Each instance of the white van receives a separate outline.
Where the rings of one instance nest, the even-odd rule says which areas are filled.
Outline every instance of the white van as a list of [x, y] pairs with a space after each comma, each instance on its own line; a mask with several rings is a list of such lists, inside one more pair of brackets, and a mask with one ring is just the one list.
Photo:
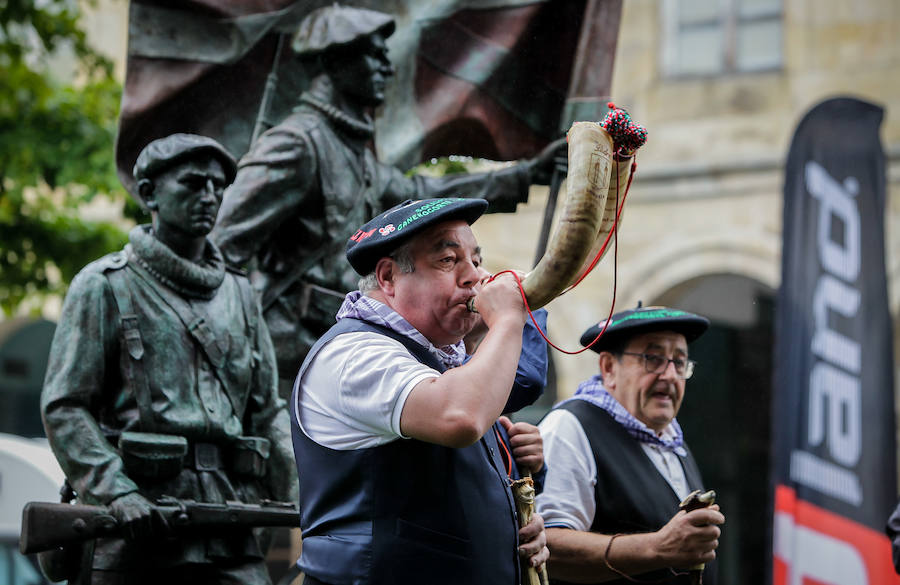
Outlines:
[[59, 490], [64, 480], [64, 475], [50, 449], [46, 439], [30, 439], [0, 432], [0, 582], [7, 582], [11, 585], [43, 585], [48, 582], [39, 571], [34, 555], [24, 556], [19, 553], [18, 548], [22, 509], [28, 501], [59, 502]]

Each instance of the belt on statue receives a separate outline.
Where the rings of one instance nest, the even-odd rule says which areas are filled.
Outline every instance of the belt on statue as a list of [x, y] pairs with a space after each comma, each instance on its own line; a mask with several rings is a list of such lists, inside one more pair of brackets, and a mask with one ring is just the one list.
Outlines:
[[187, 456], [185, 460], [185, 466], [198, 471], [212, 471], [226, 468], [225, 461], [222, 448], [218, 444], [198, 442], [190, 444]]

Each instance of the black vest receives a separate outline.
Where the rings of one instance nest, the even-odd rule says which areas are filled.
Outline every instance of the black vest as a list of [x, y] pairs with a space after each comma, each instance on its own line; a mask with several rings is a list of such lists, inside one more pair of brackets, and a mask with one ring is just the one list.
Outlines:
[[[291, 405], [292, 434], [299, 479], [299, 498], [303, 536], [300, 568], [307, 574], [333, 585], [367, 584], [378, 585], [430, 584], [515, 585], [519, 583], [518, 543], [515, 507], [494, 432], [487, 433], [478, 443], [458, 450], [411, 439], [398, 439], [374, 448], [340, 451], [324, 447], [307, 438], [297, 424], [296, 401], [298, 391], [296, 382]], [[373, 331], [401, 341], [417, 360], [442, 372], [445, 368], [420, 345], [385, 328], [353, 319], [343, 319], [323, 336], [310, 351], [298, 375], [298, 381], [323, 345], [339, 334], [356, 331]]]
[[[628, 434], [627, 430], [603, 409], [584, 400], [572, 400], [558, 407], [569, 411], [579, 420], [591, 446], [597, 470], [597, 483], [595, 489], [596, 512], [590, 531], [604, 534], [653, 532], [665, 525], [678, 511], [680, 499], [646, 454], [638, 441]], [[689, 449], [687, 455], [680, 458], [689, 490], [703, 489], [702, 478]], [[688, 576], [675, 576], [669, 571], [657, 571], [639, 576], [639, 580], [654, 580], [657, 584], [674, 585], [689, 584]], [[716, 585], [714, 567], [708, 565], [703, 577], [703, 585]], [[624, 584], [629, 582], [621, 579], [609, 583]]]

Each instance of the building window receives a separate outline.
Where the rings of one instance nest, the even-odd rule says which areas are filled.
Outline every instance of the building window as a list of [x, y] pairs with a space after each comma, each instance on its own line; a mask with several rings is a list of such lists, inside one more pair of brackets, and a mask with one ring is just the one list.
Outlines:
[[662, 0], [664, 34], [662, 48], [663, 71], [668, 76], [697, 76], [770, 70], [780, 68], [782, 64], [782, 0]]

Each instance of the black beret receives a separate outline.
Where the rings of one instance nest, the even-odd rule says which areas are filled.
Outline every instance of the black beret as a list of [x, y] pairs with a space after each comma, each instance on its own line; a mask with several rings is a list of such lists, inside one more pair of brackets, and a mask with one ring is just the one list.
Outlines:
[[[177, 133], [153, 141], [146, 145], [138, 156], [133, 170], [133, 174], [136, 181], [143, 179], [151, 179], [178, 163], [199, 153], [206, 153], [219, 161], [226, 176], [226, 184], [232, 183], [236, 175], [237, 164], [234, 158], [221, 144], [209, 137], [192, 134]], [[139, 202], [143, 204], [143, 199], [138, 195]]]
[[361, 275], [366, 275], [372, 272], [380, 258], [387, 256], [411, 237], [436, 224], [452, 220], [463, 220], [472, 225], [484, 212], [489, 204], [483, 199], [437, 198], [417, 201], [408, 200], [388, 210], [366, 223], [347, 241], [346, 256], [352, 267]]
[[[605, 333], [590, 349], [599, 353], [627, 338], [652, 331], [670, 330], [684, 335], [689, 344], [705, 332], [710, 322], [704, 317], [681, 310], [659, 306], [639, 307], [612, 315]], [[604, 320], [592, 326], [583, 333], [580, 339], [581, 346], [587, 346], [596, 338], [608, 321]]]

